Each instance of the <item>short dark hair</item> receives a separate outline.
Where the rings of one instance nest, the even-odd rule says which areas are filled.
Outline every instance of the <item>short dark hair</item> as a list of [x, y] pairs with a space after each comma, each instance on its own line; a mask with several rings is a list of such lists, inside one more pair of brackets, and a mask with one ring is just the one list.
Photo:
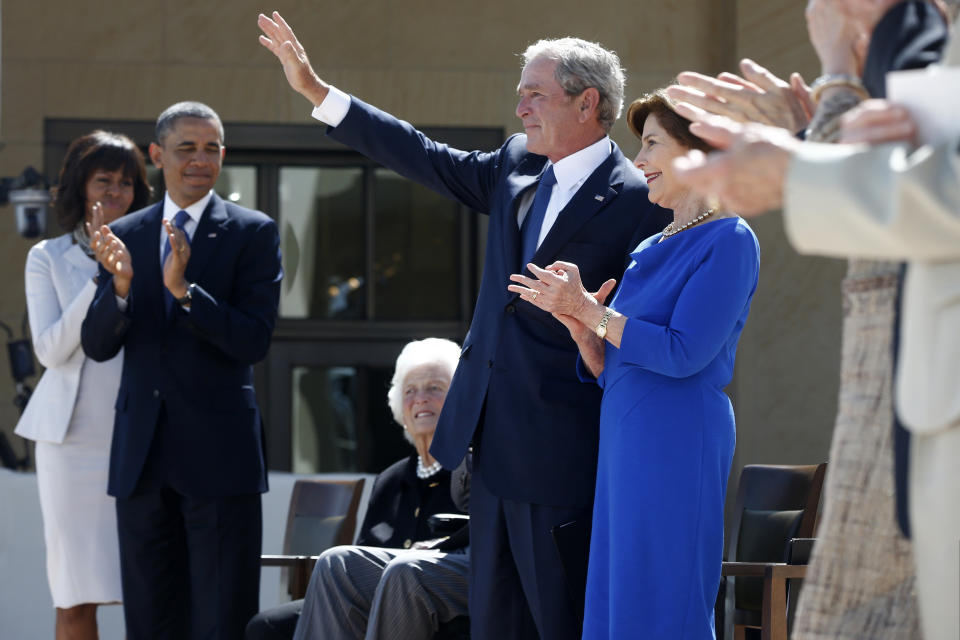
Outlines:
[[194, 101], [183, 101], [170, 106], [161, 113], [157, 120], [155, 130], [155, 141], [162, 146], [165, 139], [173, 129], [178, 119], [185, 118], [194, 118], [212, 120], [218, 129], [221, 144], [224, 144], [224, 129], [219, 116], [213, 109], [205, 104]]
[[93, 172], [97, 170], [115, 171], [122, 170], [124, 177], [134, 181], [134, 197], [129, 211], [134, 211], [144, 207], [148, 202], [152, 190], [146, 179], [146, 169], [143, 155], [133, 141], [125, 135], [100, 130], [96, 130], [73, 141], [68, 148], [59, 176], [58, 186], [53, 189], [53, 204], [58, 223], [64, 231], [71, 232], [84, 220], [86, 209], [86, 185]]
[[684, 147], [708, 152], [716, 149], [689, 131], [691, 121], [676, 113], [664, 89], [660, 89], [644, 95], [632, 102], [628, 110], [627, 123], [630, 129], [638, 138], [642, 138], [643, 127], [648, 116], [655, 115], [657, 121], [670, 136]]

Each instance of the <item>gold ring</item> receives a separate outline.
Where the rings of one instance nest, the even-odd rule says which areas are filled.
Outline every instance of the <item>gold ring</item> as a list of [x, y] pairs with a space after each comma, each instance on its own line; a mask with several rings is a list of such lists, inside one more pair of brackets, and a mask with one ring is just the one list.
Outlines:
[[539, 291], [534, 291], [533, 294], [533, 300], [537, 300], [536, 299], [539, 293]]

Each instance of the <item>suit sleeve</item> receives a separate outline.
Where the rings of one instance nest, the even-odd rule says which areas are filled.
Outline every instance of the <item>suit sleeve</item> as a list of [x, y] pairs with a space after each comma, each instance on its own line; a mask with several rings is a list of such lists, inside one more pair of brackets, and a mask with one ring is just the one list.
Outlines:
[[280, 283], [283, 275], [277, 226], [273, 220], [264, 218], [252, 231], [234, 268], [235, 272], [232, 291], [228, 299], [218, 298], [196, 285], [189, 313], [178, 314], [178, 322], [185, 323], [196, 334], [239, 362], [252, 365], [264, 358], [269, 347], [276, 320], [280, 293]]
[[81, 337], [80, 326], [95, 292], [95, 286], [92, 281], [88, 282], [65, 308], [61, 308], [52, 273], [51, 255], [35, 245], [28, 254], [25, 271], [25, 288], [28, 314], [34, 348], [38, 360], [45, 368], [55, 367], [65, 364], [80, 347]]
[[853, 257], [888, 260], [946, 261], [960, 259], [960, 137], [954, 137], [947, 142], [936, 146], [925, 146], [909, 154], [904, 145], [889, 144], [872, 147], [852, 147], [845, 145], [804, 145], [792, 164], [785, 189], [785, 225], [790, 241], [799, 252], [837, 257]]
[[360, 546], [367, 546], [382, 547], [384, 542], [383, 538], [374, 535], [373, 528], [387, 520], [392, 526], [395, 516], [393, 506], [395, 495], [400, 489], [399, 484], [395, 481], [394, 474], [390, 472], [394, 469], [393, 465], [375, 477], [365, 515], [355, 543]]
[[464, 152], [432, 140], [408, 124], [352, 96], [350, 109], [342, 122], [336, 127], [327, 128], [329, 136], [404, 176], [481, 213], [489, 213], [491, 195], [496, 184], [501, 152]]
[[98, 275], [98, 284], [92, 302], [87, 311], [81, 327], [81, 341], [85, 354], [95, 361], [102, 362], [113, 358], [123, 347], [131, 320], [129, 313], [132, 302], [132, 293], [128, 300], [128, 306], [126, 312], [119, 310], [113, 287], [112, 276], [100, 265]]
[[669, 321], [665, 326], [635, 318], [627, 318], [620, 344], [622, 362], [666, 376], [678, 378], [688, 377], [700, 371], [716, 358], [726, 343], [749, 302], [758, 282], [759, 268], [759, 254], [756, 242], [751, 234], [738, 230], [721, 238], [709, 249], [680, 292]]

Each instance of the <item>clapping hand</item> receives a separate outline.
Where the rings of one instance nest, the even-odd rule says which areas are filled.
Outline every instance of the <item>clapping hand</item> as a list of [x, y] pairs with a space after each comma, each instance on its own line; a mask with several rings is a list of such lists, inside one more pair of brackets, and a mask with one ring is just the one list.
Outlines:
[[578, 342], [589, 335], [595, 337], [592, 330], [588, 328], [578, 319], [584, 309], [592, 305], [602, 304], [616, 285], [616, 280], [610, 279], [603, 283], [597, 292], [589, 293], [583, 286], [577, 265], [567, 262], [559, 261], [542, 268], [532, 264], [526, 266], [537, 278], [530, 278], [521, 274], [511, 274], [510, 280], [520, 284], [512, 284], [507, 287], [509, 291], [520, 294], [521, 298], [542, 309], [549, 312], [569, 330], [574, 340]]
[[91, 220], [85, 223], [90, 242], [90, 247], [94, 254], [95, 258], [104, 268], [107, 272], [113, 275], [113, 285], [115, 293], [122, 298], [127, 298], [133, 276], [132, 259], [124, 243], [103, 222], [102, 204], [98, 202], [91, 207]]
[[[690, 131], [720, 150], [707, 154], [695, 149], [672, 161], [676, 178], [704, 197], [717, 196], [724, 207], [744, 216], [753, 216], [782, 208], [784, 184], [791, 159], [801, 142], [785, 129], [752, 123], [742, 124], [720, 116], [706, 116], [691, 124]], [[677, 110], [686, 116], [682, 109]]]
[[287, 81], [294, 90], [303, 95], [316, 106], [321, 105], [329, 90], [328, 85], [320, 79], [313, 69], [304, 48], [297, 39], [292, 29], [278, 12], [274, 11], [271, 18], [261, 13], [258, 17], [258, 25], [263, 33], [259, 38], [259, 42], [276, 56], [282, 65]]
[[881, 99], [872, 99], [862, 102], [841, 117], [841, 131], [839, 142], [848, 143], [880, 144], [890, 142], [903, 142], [916, 143], [916, 126], [909, 112], [906, 108]]
[[666, 92], [673, 101], [689, 104], [710, 114], [726, 116], [739, 122], [754, 122], [784, 128], [795, 133], [807, 127], [814, 111], [814, 106], [809, 96], [809, 88], [799, 73], [792, 73], [789, 83], [751, 60], [745, 59], [739, 64], [743, 76], [725, 72], [713, 78], [694, 72], [681, 72], [677, 78], [678, 84], [668, 87]]
[[191, 255], [190, 245], [184, 232], [173, 224], [170, 219], [164, 219], [163, 224], [171, 245], [171, 249], [163, 265], [163, 283], [176, 299], [185, 296], [188, 285], [184, 274]]

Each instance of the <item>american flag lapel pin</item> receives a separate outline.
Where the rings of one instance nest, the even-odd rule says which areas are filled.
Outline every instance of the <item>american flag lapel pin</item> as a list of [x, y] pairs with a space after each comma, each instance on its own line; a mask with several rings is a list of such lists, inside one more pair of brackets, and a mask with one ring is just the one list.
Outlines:
[[218, 235], [217, 234], [216, 232], [210, 232], [212, 233], [208, 233], [208, 238], [214, 238]]
[[595, 195], [595, 200], [599, 202], [603, 202], [605, 198], [604, 196], [600, 195]]

